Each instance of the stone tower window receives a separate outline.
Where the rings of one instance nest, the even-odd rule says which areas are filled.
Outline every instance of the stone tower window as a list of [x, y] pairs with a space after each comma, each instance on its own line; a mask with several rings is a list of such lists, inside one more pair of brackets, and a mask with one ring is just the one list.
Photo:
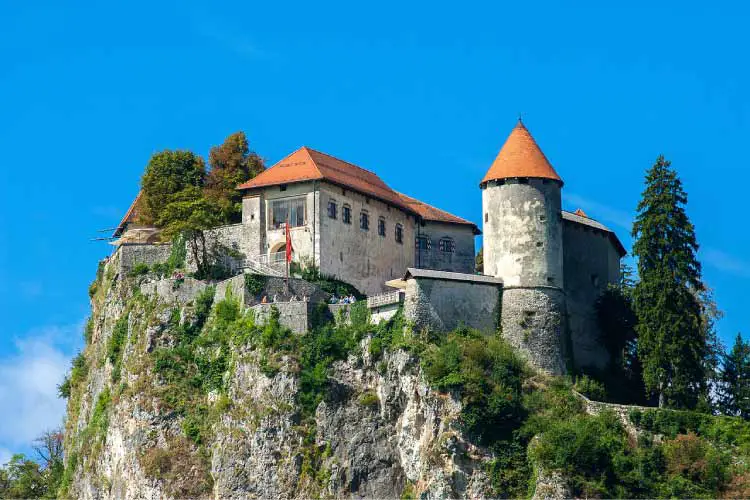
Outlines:
[[395, 239], [397, 243], [402, 244], [403, 242], [403, 226], [400, 224], [396, 224], [395, 229]]
[[328, 203], [328, 214], [329, 218], [334, 219], [338, 218], [337, 217], [337, 204], [335, 199], [331, 198]]
[[386, 233], [385, 222], [385, 218], [383, 217], [379, 217], [378, 224], [378, 232], [379, 236], [384, 237], [385, 237]]
[[485, 213], [484, 220], [486, 222], [488, 222], [489, 216], [488, 218], [488, 213]]
[[346, 224], [351, 224], [351, 209], [350, 205], [346, 204], [345, 203], [342, 207], [342, 221]]
[[363, 210], [360, 214], [360, 228], [365, 231], [369, 230], [369, 215], [367, 211]]

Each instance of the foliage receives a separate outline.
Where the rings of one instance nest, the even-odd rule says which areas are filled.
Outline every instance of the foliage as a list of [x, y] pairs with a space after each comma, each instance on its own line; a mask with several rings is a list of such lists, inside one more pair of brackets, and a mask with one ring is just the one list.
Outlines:
[[328, 276], [320, 273], [318, 267], [314, 266], [310, 263], [304, 266], [301, 274], [301, 278], [316, 285], [324, 291], [339, 297], [352, 295], [358, 300], [364, 299], [365, 295], [360, 292], [357, 288], [350, 284], [343, 281], [339, 280], [332, 276]]
[[261, 294], [266, 285], [268, 278], [267, 276], [258, 274], [250, 273], [244, 273], [245, 285], [245, 289], [247, 293], [257, 299]]
[[150, 269], [148, 265], [144, 263], [138, 263], [134, 265], [128, 273], [128, 277], [137, 277], [142, 276], [149, 273]]
[[367, 407], [377, 407], [380, 402], [378, 395], [373, 391], [366, 391], [361, 394], [358, 400], [360, 405]]
[[37, 456], [34, 461], [21, 454], [14, 454], [8, 463], [0, 464], [0, 498], [55, 498], [63, 476], [63, 464], [62, 433], [60, 429], [55, 429], [44, 433], [34, 440], [33, 448]]
[[90, 344], [92, 340], [94, 331], [94, 322], [93, 317], [89, 317], [86, 322], [84, 329], [84, 338], [86, 345]]
[[483, 251], [483, 247], [481, 247], [475, 258], [475, 272], [479, 273], [483, 273], [484, 272]]
[[428, 350], [423, 360], [425, 373], [432, 386], [442, 391], [454, 391], [459, 392], [463, 406], [460, 425], [464, 432], [481, 443], [487, 443], [510, 438], [513, 431], [518, 428], [525, 415], [522, 403], [522, 383], [527, 374], [526, 366], [505, 341], [497, 335], [488, 339], [479, 332], [466, 329], [460, 329], [448, 335], [439, 347]]
[[255, 152], [251, 152], [245, 133], [240, 131], [229, 135], [222, 144], [211, 149], [209, 155], [210, 170], [206, 178], [205, 186], [206, 196], [214, 201], [220, 208], [222, 219], [225, 223], [239, 222], [241, 218], [241, 205], [242, 195], [236, 188], [241, 184], [261, 173], [265, 168], [263, 160]]
[[720, 377], [720, 385], [718, 401], [719, 408], [724, 414], [739, 416], [745, 419], [750, 419], [750, 343], [744, 341], [742, 337], [738, 332], [732, 350], [724, 355]]
[[203, 186], [205, 176], [205, 165], [203, 159], [189, 151], [174, 151], [166, 150], [154, 154], [149, 161], [141, 181], [142, 198], [144, 202], [141, 214], [142, 223], [155, 223], [159, 225], [158, 221], [164, 217], [163, 213], [166, 206], [175, 200], [175, 196], [187, 188]]
[[57, 386], [58, 392], [58, 396], [62, 398], [69, 398], [71, 393], [72, 388], [81, 383], [86, 377], [88, 373], [88, 367], [86, 359], [83, 353], [81, 352], [73, 358], [71, 365], [71, 370], [70, 375], [66, 375], [60, 385]]
[[112, 374], [112, 380], [115, 382], [119, 380], [120, 376], [122, 356], [124, 347], [127, 340], [128, 332], [128, 320], [129, 316], [127, 312], [117, 320], [114, 326], [110, 337], [107, 342], [106, 349], [106, 355], [113, 367]]
[[176, 437], [167, 441], [165, 448], [157, 447], [151, 448], [145, 451], [140, 458], [140, 462], [146, 475], [152, 478], [164, 480], [167, 494], [176, 498], [204, 498], [213, 486], [213, 480], [209, 472], [208, 461], [206, 454], [197, 454], [192, 452], [190, 443], [185, 437]]
[[576, 379], [574, 389], [588, 398], [597, 401], [607, 401], [607, 394], [603, 384], [585, 375], [584, 375]]
[[701, 306], [697, 296], [704, 288], [701, 279], [701, 267], [696, 257], [698, 247], [693, 226], [685, 211], [687, 197], [677, 173], [661, 155], [646, 176], [646, 187], [638, 206], [638, 213], [633, 228], [634, 245], [633, 254], [638, 260], [638, 272], [640, 279], [634, 290], [633, 297], [637, 317], [638, 351], [643, 368], [644, 381], [648, 391], [658, 394], [660, 406], [694, 408], [706, 391], [706, 376], [704, 363], [707, 353], [707, 341], [702, 325]]

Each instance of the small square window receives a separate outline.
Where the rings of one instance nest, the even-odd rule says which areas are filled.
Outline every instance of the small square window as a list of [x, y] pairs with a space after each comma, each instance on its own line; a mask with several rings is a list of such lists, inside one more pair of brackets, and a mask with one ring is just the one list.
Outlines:
[[285, 191], [287, 190], [287, 186], [286, 184], [282, 184], [281, 186], [280, 184], [280, 191]]

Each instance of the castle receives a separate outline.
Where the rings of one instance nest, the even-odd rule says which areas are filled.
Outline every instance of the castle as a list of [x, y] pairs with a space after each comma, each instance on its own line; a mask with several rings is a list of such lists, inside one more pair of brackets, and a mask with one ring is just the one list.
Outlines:
[[[372, 297], [391, 287], [404, 290], [406, 315], [419, 326], [446, 329], [462, 324], [488, 331], [501, 327], [503, 335], [538, 367], [553, 374], [564, 373], [571, 360], [579, 367], [603, 368], [609, 359], [598, 332], [594, 305], [602, 290], [619, 279], [619, 261], [626, 252], [614, 232], [579, 210], [573, 213], [561, 210], [562, 181], [520, 119], [479, 185], [482, 193], [482, 232], [475, 224], [391, 189], [377, 174], [308, 147], [300, 148], [238, 188], [243, 193], [242, 223], [211, 230], [220, 240], [244, 255], [243, 268], [275, 276], [284, 258], [288, 223], [295, 261], [316, 266], [320, 272], [348, 282]], [[136, 226], [137, 199], [115, 231], [119, 246], [150, 245], [158, 236], [158, 230]], [[475, 274], [475, 236], [483, 233], [483, 273]], [[131, 260], [152, 260], [143, 249], [131, 248]], [[390, 303], [374, 300], [368, 304], [374, 309]]]

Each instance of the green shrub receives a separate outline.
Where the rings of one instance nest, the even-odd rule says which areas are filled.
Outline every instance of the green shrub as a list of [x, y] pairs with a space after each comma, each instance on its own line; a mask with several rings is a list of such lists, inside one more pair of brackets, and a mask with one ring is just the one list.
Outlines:
[[148, 265], [144, 263], [138, 263], [134, 265], [128, 273], [128, 277], [137, 277], [145, 275], [149, 273], [150, 269]]
[[94, 331], [94, 324], [93, 315], [87, 319], [86, 324], [84, 330], [84, 337], [86, 345], [90, 344], [92, 340]]
[[358, 400], [360, 404], [366, 407], [377, 407], [380, 401], [378, 395], [373, 391], [366, 391], [360, 395], [359, 400]]
[[461, 414], [460, 427], [471, 437], [484, 444], [511, 437], [513, 431], [519, 427], [526, 415], [523, 405], [522, 385], [527, 373], [525, 365], [508, 344], [498, 336], [487, 337], [478, 332], [467, 329], [460, 329], [448, 335], [442, 345], [427, 352], [423, 361], [426, 376], [431, 384], [439, 390], [458, 393], [463, 406]]
[[257, 299], [259, 298], [263, 291], [266, 285], [268, 278], [267, 276], [251, 273], [247, 273], [244, 275], [245, 283], [245, 289], [248, 294], [249, 295]]
[[576, 379], [574, 389], [588, 398], [597, 401], [607, 401], [607, 395], [603, 384], [585, 375], [584, 375]]

